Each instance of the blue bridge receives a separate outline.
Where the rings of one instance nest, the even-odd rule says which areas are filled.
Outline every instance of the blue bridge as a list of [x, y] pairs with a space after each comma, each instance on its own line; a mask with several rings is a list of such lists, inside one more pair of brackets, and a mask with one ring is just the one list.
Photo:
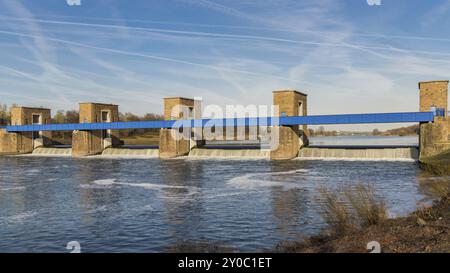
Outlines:
[[51, 131], [71, 131], [78, 130], [83, 131], [132, 129], [141, 129], [182, 128], [180, 127], [192, 128], [222, 126], [278, 126], [301, 125], [322, 125], [345, 124], [393, 123], [413, 123], [434, 122], [435, 112], [401, 112], [398, 113], [351, 114], [335, 115], [289, 116], [291, 117], [268, 117], [246, 118], [208, 119], [174, 120], [148, 121], [130, 122], [89, 123], [57, 124], [29, 125], [7, 126], [3, 127], [9, 132]]

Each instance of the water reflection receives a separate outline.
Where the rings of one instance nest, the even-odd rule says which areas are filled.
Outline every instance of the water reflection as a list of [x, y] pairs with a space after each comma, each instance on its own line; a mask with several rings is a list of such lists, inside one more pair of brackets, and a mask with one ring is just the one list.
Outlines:
[[[203, 188], [203, 179], [195, 179], [195, 176], [204, 177], [202, 165], [175, 159], [171, 160], [166, 160], [161, 162], [161, 166], [162, 172], [161, 177], [164, 185], [170, 186], [163, 192], [163, 199], [165, 211], [165, 222], [169, 227], [169, 235], [171, 240], [178, 241], [193, 239], [198, 232], [202, 227], [203, 222], [201, 217], [204, 213], [204, 205], [201, 198], [198, 198], [199, 190]], [[176, 168], [176, 172], [172, 171]]]

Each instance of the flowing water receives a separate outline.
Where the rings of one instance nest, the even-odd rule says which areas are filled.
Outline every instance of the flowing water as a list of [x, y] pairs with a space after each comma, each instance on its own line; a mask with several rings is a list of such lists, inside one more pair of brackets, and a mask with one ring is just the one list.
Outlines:
[[65, 245], [70, 241], [79, 241], [83, 252], [157, 252], [166, 251], [181, 242], [210, 242], [232, 247], [242, 251], [255, 251], [273, 248], [278, 242], [295, 239], [318, 232], [326, 226], [320, 216], [320, 196], [317, 189], [323, 186], [331, 188], [358, 183], [370, 183], [387, 201], [390, 215], [404, 215], [416, 209], [419, 204], [430, 200], [423, 182], [447, 179], [428, 175], [421, 171], [416, 162], [294, 160], [275, 163], [266, 159], [198, 159], [193, 156], [163, 161], [157, 158], [141, 159], [84, 158], [25, 156], [0, 156], [0, 252], [68, 252]]

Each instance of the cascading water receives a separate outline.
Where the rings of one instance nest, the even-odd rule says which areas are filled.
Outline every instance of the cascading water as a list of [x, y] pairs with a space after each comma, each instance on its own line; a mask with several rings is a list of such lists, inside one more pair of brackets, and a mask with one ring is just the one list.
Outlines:
[[206, 157], [227, 158], [231, 158], [235, 157], [244, 158], [269, 158], [270, 154], [270, 151], [263, 150], [257, 149], [206, 149], [198, 148], [193, 150], [189, 153], [189, 157]]
[[32, 155], [47, 156], [70, 156], [71, 154], [71, 148], [64, 148], [46, 147], [40, 147], [33, 150]]
[[157, 149], [141, 149], [119, 148], [107, 148], [102, 152], [101, 156], [108, 157], [129, 157], [133, 158], [140, 157], [145, 158], [158, 157], [159, 155], [159, 150]]
[[302, 148], [299, 152], [299, 159], [338, 159], [361, 160], [380, 160], [403, 161], [418, 161], [418, 148], [383, 148], [361, 149], [329, 148]]

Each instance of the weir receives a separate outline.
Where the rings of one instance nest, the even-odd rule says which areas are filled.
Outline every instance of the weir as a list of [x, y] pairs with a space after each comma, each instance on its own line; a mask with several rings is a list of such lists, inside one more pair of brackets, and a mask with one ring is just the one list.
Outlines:
[[241, 158], [245, 159], [252, 158], [265, 158], [270, 159], [270, 151], [257, 149], [212, 149], [198, 148], [193, 150], [189, 153], [189, 157], [200, 158]]
[[362, 149], [354, 148], [309, 148], [307, 147], [300, 150], [298, 158], [301, 159], [321, 159], [340, 160], [344, 159], [351, 160], [371, 160], [375, 161], [379, 160], [396, 161], [417, 161], [419, 158], [419, 153], [418, 148], [366, 148]]
[[45, 147], [37, 147], [39, 148], [35, 148], [32, 152], [32, 155], [43, 156], [71, 156], [72, 154], [72, 149], [70, 148], [65, 148]]
[[[419, 82], [420, 98], [420, 112], [330, 115], [307, 116], [307, 94], [293, 90], [281, 90], [273, 92], [273, 103], [278, 109], [272, 116], [214, 119], [202, 119], [201, 101], [180, 97], [164, 98], [164, 121], [119, 122], [118, 113], [118, 105], [95, 103], [80, 103], [80, 121], [75, 124], [50, 124], [50, 109], [40, 108], [14, 107], [11, 112], [12, 120], [11, 125], [0, 129], [0, 154], [6, 155], [32, 153], [37, 155], [68, 154], [67, 150], [56, 150], [61, 148], [44, 148], [51, 143], [51, 131], [73, 131], [72, 144], [70, 156], [86, 156], [95, 155], [108, 156], [151, 157], [172, 158], [181, 156], [204, 157], [244, 157], [267, 158], [274, 160], [284, 160], [296, 158], [348, 158], [401, 159], [425, 159], [450, 150], [450, 121], [448, 115], [448, 81]], [[397, 123], [415, 122], [420, 124], [419, 151], [412, 148], [378, 149], [321, 149], [308, 147], [309, 142], [307, 125], [332, 124]], [[274, 136], [277, 145], [268, 149], [212, 149], [205, 146], [205, 141], [209, 138], [206, 129], [211, 132], [221, 127], [226, 128], [245, 127], [245, 136], [251, 136], [250, 128], [257, 128], [259, 134], [262, 128], [278, 132]], [[129, 149], [121, 147], [118, 130], [139, 128], [159, 128], [159, 149]], [[214, 140], [236, 140], [236, 135], [229, 135], [227, 130], [223, 135], [215, 135]], [[184, 138], [176, 138], [182, 134]], [[256, 137], [261, 141], [260, 134]]]
[[159, 151], [158, 149], [148, 148], [137, 149], [127, 148], [107, 148], [102, 152], [101, 156], [106, 157], [110, 157], [131, 158], [154, 158], [159, 157]]

